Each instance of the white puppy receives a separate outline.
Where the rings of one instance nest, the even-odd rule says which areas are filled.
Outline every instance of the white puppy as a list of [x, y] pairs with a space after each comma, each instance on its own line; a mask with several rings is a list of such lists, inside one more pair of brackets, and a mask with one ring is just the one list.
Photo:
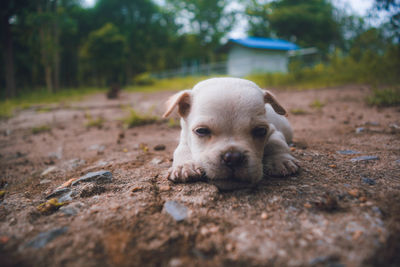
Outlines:
[[248, 185], [253, 185], [262, 179], [264, 175], [285, 176], [297, 172], [298, 168], [297, 160], [291, 155], [287, 143], [292, 141], [292, 132], [289, 122], [284, 116], [286, 112], [271, 93], [261, 89], [254, 83], [247, 80], [235, 78], [213, 78], [199, 83], [191, 90], [181, 91], [170, 98], [164, 117], [170, 115], [174, 108], [178, 106], [178, 112], [181, 117], [181, 131], [180, 142], [174, 153], [173, 165], [168, 174], [168, 178], [175, 182], [185, 182], [200, 179], [205, 179], [215, 184], [221, 189], [231, 189]]

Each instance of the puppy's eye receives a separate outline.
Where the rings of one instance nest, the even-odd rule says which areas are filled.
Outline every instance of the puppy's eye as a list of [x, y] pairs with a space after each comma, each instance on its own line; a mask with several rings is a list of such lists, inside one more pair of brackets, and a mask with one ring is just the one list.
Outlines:
[[199, 127], [194, 130], [194, 131], [198, 136], [203, 137], [207, 136], [211, 134], [211, 130], [209, 128], [205, 127]]
[[258, 138], [265, 137], [267, 133], [267, 128], [265, 127], [257, 127], [253, 129], [252, 132], [251, 132], [254, 137], [260, 137]]

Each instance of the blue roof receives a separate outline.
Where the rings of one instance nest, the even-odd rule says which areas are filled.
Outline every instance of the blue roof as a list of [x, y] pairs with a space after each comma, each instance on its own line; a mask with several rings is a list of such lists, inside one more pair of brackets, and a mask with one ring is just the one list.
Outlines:
[[284, 40], [278, 39], [265, 38], [255, 37], [247, 37], [249, 38], [233, 39], [229, 39], [230, 42], [233, 42], [246, 47], [253, 48], [261, 49], [278, 50], [282, 50], [286, 51], [291, 50], [296, 50], [300, 48], [295, 44]]

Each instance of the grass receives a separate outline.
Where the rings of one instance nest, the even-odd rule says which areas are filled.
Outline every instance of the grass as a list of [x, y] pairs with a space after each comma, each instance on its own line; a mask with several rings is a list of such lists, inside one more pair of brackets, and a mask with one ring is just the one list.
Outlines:
[[325, 104], [320, 101], [320, 100], [317, 99], [315, 100], [309, 104], [310, 107], [316, 109], [321, 109], [323, 108]]
[[192, 88], [195, 84], [203, 80], [212, 77], [208, 76], [188, 76], [186, 77], [179, 77], [171, 78], [156, 80], [154, 79], [148, 82], [127, 87], [123, 89], [127, 91], [144, 92], [168, 91], [174, 91], [188, 89]]
[[52, 108], [48, 106], [42, 106], [44, 107], [40, 107], [36, 109], [36, 112], [39, 113], [46, 113], [52, 111]]
[[296, 109], [291, 109], [290, 112], [295, 115], [304, 115], [308, 113], [304, 110], [300, 108], [294, 108]]
[[37, 134], [45, 132], [47, 132], [51, 131], [51, 127], [47, 125], [40, 125], [42, 126], [34, 127], [32, 128], [32, 132], [33, 134]]
[[[366, 99], [371, 105], [386, 106], [400, 105], [399, 91], [400, 77], [397, 72], [400, 67], [400, 46], [393, 45], [384, 54], [379, 54], [374, 51], [366, 51], [360, 59], [356, 59], [349, 56], [345, 56], [338, 50], [331, 54], [327, 64], [320, 63], [312, 67], [304, 67], [300, 61], [294, 61], [289, 64], [289, 73], [278, 73], [256, 74], [244, 77], [253, 81], [263, 88], [272, 87], [294, 89], [311, 89], [338, 86], [348, 84], [368, 84], [380, 88], [386, 88], [391, 85], [396, 87], [389, 89], [375, 90], [371, 96]], [[0, 118], [6, 118], [11, 117], [16, 109], [22, 109], [29, 108], [36, 104], [57, 103], [75, 100], [79, 100], [86, 95], [99, 92], [106, 92], [105, 88], [83, 88], [79, 89], [65, 89], [52, 94], [44, 90], [37, 90], [21, 92], [18, 97], [10, 100], [4, 100], [0, 101]], [[194, 76], [170, 78], [157, 80], [145, 73], [136, 77], [134, 80], [135, 85], [129, 86], [123, 89], [129, 92], [153, 92], [166, 90], [170, 91], [174, 91], [192, 88], [196, 83], [207, 78], [211, 78], [211, 76]], [[137, 118], [132, 114], [133, 120], [141, 121], [140, 116], [136, 114]], [[316, 109], [323, 106], [316, 105]], [[45, 109], [37, 112], [46, 112]], [[131, 124], [135, 125], [136, 121]]]
[[137, 126], [139, 126], [153, 123], [158, 121], [158, 117], [153, 116], [148, 114], [141, 114], [137, 113], [134, 109], [130, 108], [129, 109], [129, 115], [126, 117], [121, 119], [124, 123], [125, 127], [130, 128]]
[[396, 106], [400, 105], [400, 86], [391, 88], [380, 89], [382, 90], [375, 89], [372, 94], [371, 96], [367, 97], [367, 103], [371, 105], [380, 106], [378, 107], [389, 106]]
[[25, 109], [30, 108], [34, 105], [41, 104], [57, 103], [69, 101], [76, 101], [81, 100], [84, 96], [95, 93], [101, 92], [105, 92], [107, 90], [103, 88], [81, 88], [77, 89], [65, 89], [58, 91], [54, 93], [50, 93], [46, 90], [42, 89], [28, 92], [27, 91], [19, 93], [19, 96], [13, 99], [3, 100], [0, 101], [0, 118], [8, 118], [12, 116], [17, 109]]
[[100, 116], [96, 118], [92, 118], [94, 117], [88, 112], [85, 112], [85, 115], [84, 115], [87, 120], [87, 122], [85, 124], [86, 127], [89, 128], [93, 127], [102, 128], [105, 121], [105, 119], [104, 118]]
[[[0, 101], [0, 118], [8, 118], [13, 116], [15, 110], [31, 108], [33, 105], [65, 102], [72, 101], [77, 101], [88, 95], [101, 92], [106, 92], [107, 88], [101, 88], [87, 87], [89, 88], [67, 89], [60, 90], [54, 93], [50, 93], [44, 89], [27, 92], [21, 92], [19, 96], [13, 99]], [[134, 85], [125, 87], [124, 90], [131, 92], [153, 92], [167, 90], [174, 91], [192, 88], [197, 83], [200, 81], [211, 77], [203, 76], [189, 76], [187, 77], [180, 77], [156, 80], [157, 79], [151, 79], [145, 82], [141, 82]], [[46, 112], [50, 111], [50, 108], [43, 107], [38, 109], [37, 112]]]
[[[304, 67], [302, 62], [294, 59], [289, 65], [289, 73], [279, 73], [257, 74], [247, 76], [247, 78], [255, 82], [262, 87], [274, 87], [292, 89], [310, 89], [337, 86], [348, 84], [366, 84], [377, 87], [400, 84], [400, 76], [397, 74], [400, 67], [400, 46], [394, 45], [387, 49], [385, 53], [381, 54], [369, 50], [364, 53], [361, 58], [355, 58], [350, 55], [346, 56], [339, 50], [337, 50], [329, 56], [329, 60], [324, 64], [320, 63], [311, 67]], [[391, 94], [386, 92], [382, 94]]]
[[173, 128], [179, 128], [180, 126], [180, 120], [178, 119], [170, 118], [167, 123], [168, 127]]

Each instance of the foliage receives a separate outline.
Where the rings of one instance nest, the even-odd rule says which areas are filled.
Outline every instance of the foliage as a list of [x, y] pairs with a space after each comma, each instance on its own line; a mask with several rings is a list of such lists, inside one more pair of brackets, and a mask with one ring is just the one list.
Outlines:
[[95, 127], [100, 129], [102, 128], [105, 121], [105, 120], [102, 116], [96, 117], [98, 118], [93, 118], [91, 114], [89, 113], [85, 113], [85, 118], [87, 119], [87, 123], [86, 121], [85, 125], [88, 129], [89, 128]]
[[91, 94], [105, 91], [105, 89], [97, 88], [81, 88], [77, 89], [70, 88], [66, 89], [60, 90], [54, 93], [51, 93], [44, 89], [32, 91], [25, 91], [21, 92], [17, 97], [13, 99], [9, 99], [0, 101], [0, 118], [7, 118], [11, 117], [16, 109], [23, 109], [35, 104], [57, 103], [64, 102], [80, 100], [85, 96]]
[[394, 85], [400, 83], [400, 77], [397, 72], [400, 68], [400, 46], [396, 45], [391, 45], [381, 55], [367, 49], [363, 52], [358, 61], [356, 56], [343, 56], [340, 50], [336, 50], [329, 58], [329, 62], [325, 64], [320, 63], [312, 67], [303, 67], [297, 62], [292, 62], [289, 67], [289, 73], [276, 73], [252, 75], [248, 76], [249, 79], [253, 80], [263, 87], [269, 87], [273, 86], [277, 87], [296, 88], [307, 89], [341, 85], [349, 83], [369, 84], [374, 86], [387, 85]]
[[392, 30], [395, 36], [397, 37], [398, 41], [400, 41], [400, 1], [398, 0], [375, 0], [375, 4], [377, 8], [377, 9], [382, 10], [382, 9], [387, 11], [391, 13], [390, 22], [389, 20], [391, 27], [392, 25]]
[[125, 90], [139, 92], [139, 91], [143, 92], [166, 91], [174, 91], [188, 89], [193, 87], [197, 83], [205, 79], [211, 77], [205, 76], [188, 76], [186, 77], [180, 77], [154, 80], [153, 79], [154, 83], [145, 85], [135, 85], [126, 87]]
[[227, 6], [232, 1], [226, 0], [194, 0], [190, 1], [180, 0], [168, 0], [171, 9], [175, 12], [179, 14], [179, 17], [187, 17], [189, 20], [191, 32], [199, 36], [200, 42], [202, 45], [214, 47], [219, 44], [220, 39], [228, 32], [231, 30], [235, 19], [234, 12], [227, 10]]
[[400, 86], [397, 86], [397, 87], [381, 89], [375, 89], [372, 94], [372, 95], [367, 98], [367, 102], [371, 105], [374, 105], [382, 107], [383, 106], [400, 106]]
[[133, 81], [134, 85], [145, 86], [149, 86], [154, 84], [155, 82], [155, 80], [152, 76], [151, 78], [151, 74], [147, 72], [140, 74], [135, 77], [134, 77]]
[[94, 73], [96, 78], [102, 81], [98, 81], [100, 86], [107, 86], [113, 83], [120, 82], [121, 78], [119, 74], [124, 72], [124, 68], [123, 68], [126, 58], [126, 40], [125, 36], [121, 35], [118, 28], [111, 23], [107, 23], [101, 28], [90, 33], [81, 50], [81, 56], [83, 60], [87, 62], [86, 73], [90, 72]]
[[331, 3], [326, 0], [305, 0], [301, 1], [289, 0], [281, 0], [269, 2], [263, 5], [254, 0], [251, 5], [247, 8], [246, 13], [253, 19], [250, 19], [250, 28], [249, 33], [258, 36], [268, 37], [275, 35], [280, 38], [294, 41], [303, 47], [317, 47], [326, 54], [330, 45], [339, 43], [341, 38], [340, 31], [340, 26], [334, 15], [334, 9]]
[[173, 118], [169, 118], [167, 123], [168, 127], [173, 128], [179, 128], [180, 126], [180, 120], [178, 119]]
[[129, 111], [129, 115], [126, 117], [122, 119], [122, 120], [127, 128], [131, 128], [137, 126], [149, 124], [156, 122], [158, 119], [157, 117], [149, 115], [145, 115], [137, 113], [134, 109], [130, 108]]
[[32, 132], [33, 134], [37, 134], [50, 131], [52, 129], [47, 125], [40, 125], [42, 126], [34, 127], [32, 128]]
[[[174, 78], [157, 81], [150, 74], [158, 71], [227, 60], [224, 49], [220, 49], [228, 34], [233, 28], [237, 17], [246, 16], [250, 24], [249, 34], [257, 36], [280, 37], [296, 43], [302, 47], [318, 47], [321, 53], [317, 59], [325, 63], [316, 66], [292, 61], [289, 74], [268, 74], [255, 77], [263, 84], [282, 86], [319, 87], [352, 82], [376, 84], [399, 82], [394, 70], [399, 69], [398, 33], [398, 10], [399, 4], [397, 0], [375, 0], [376, 8], [389, 10], [392, 25], [383, 24], [383, 29], [370, 28], [361, 18], [333, 8], [330, 0], [259, 0], [196, 0], [192, 1], [176, 0], [157, 1], [151, 0], [97, 0], [94, 7], [84, 8], [79, 0], [47, 0], [35, 1], [19, 0], [1, 1], [0, 8], [1, 23], [0, 42], [2, 64], [0, 64], [0, 99], [13, 98], [8, 101], [0, 101], [0, 117], [12, 116], [13, 109], [34, 103], [59, 102], [64, 96], [70, 99], [68, 94], [87, 94], [86, 90], [70, 89], [94, 86], [107, 86], [117, 83], [122, 87], [127, 86], [129, 90], [151, 91], [160, 90], [174, 90], [190, 88], [203, 77]], [[246, 10], [234, 8], [242, 4]], [[54, 93], [44, 93], [42, 87]]]
[[315, 109], [319, 109], [318, 110], [323, 108], [325, 104], [323, 103], [318, 99], [315, 100], [309, 104], [310, 107]]
[[303, 115], [308, 113], [303, 109], [299, 108], [294, 108], [296, 109], [291, 109], [290, 112], [291, 113], [294, 115]]

